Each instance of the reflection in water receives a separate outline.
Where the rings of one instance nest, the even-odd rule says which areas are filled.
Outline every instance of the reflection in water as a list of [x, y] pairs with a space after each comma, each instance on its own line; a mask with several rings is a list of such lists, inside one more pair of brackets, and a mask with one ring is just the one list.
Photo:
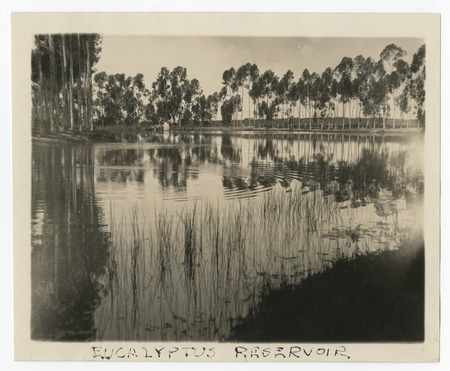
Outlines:
[[32, 199], [32, 326], [32, 339], [73, 340], [94, 339], [95, 329], [93, 313], [98, 304], [99, 293], [101, 286], [99, 279], [103, 273], [108, 257], [108, 248], [106, 236], [100, 229], [101, 212], [95, 198], [93, 156], [92, 147], [76, 147], [36, 146], [33, 150], [32, 172], [33, 176]]
[[395, 248], [400, 240], [421, 227], [420, 200], [423, 193], [423, 136], [394, 137], [330, 134], [252, 133], [231, 134], [105, 134], [102, 142], [87, 147], [35, 147], [33, 154], [33, 337], [53, 339], [142, 340], [226, 340], [234, 320], [246, 315], [257, 302], [264, 287], [299, 282], [310, 274], [324, 269], [337, 259], [380, 249]]

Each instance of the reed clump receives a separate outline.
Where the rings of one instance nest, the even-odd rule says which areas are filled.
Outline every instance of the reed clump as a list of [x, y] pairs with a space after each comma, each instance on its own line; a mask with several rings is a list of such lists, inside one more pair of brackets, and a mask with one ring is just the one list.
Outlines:
[[101, 338], [115, 340], [226, 340], [239, 318], [244, 318], [256, 306], [267, 287], [274, 289], [299, 283], [309, 276], [322, 271], [339, 259], [353, 256], [356, 249], [380, 249], [382, 243], [363, 235], [356, 242], [344, 234], [331, 238], [333, 230], [348, 229], [354, 219], [358, 219], [364, 208], [344, 210], [331, 198], [324, 197], [322, 191], [316, 190], [303, 195], [301, 188], [292, 186], [291, 192], [276, 188], [257, 199], [228, 201], [225, 206], [217, 202], [199, 202], [172, 210], [164, 208], [150, 212], [136, 206], [128, 217], [117, 218], [117, 213], [111, 211], [111, 248], [108, 269], [110, 280], [105, 296], [110, 297], [103, 301], [98, 313]]

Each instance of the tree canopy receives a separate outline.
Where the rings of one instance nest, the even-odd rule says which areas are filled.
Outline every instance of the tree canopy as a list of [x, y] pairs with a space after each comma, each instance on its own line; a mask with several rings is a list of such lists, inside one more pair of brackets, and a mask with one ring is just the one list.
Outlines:
[[327, 117], [334, 118], [335, 124], [351, 126], [351, 120], [363, 117], [382, 119], [384, 128], [386, 118], [396, 119], [400, 116], [425, 120], [425, 44], [413, 55], [410, 64], [405, 58], [407, 53], [399, 46], [390, 43], [380, 52], [379, 59], [359, 55], [354, 58], [344, 56], [336, 66], [326, 68], [320, 73], [305, 68], [297, 80], [290, 69], [280, 77], [271, 69], [261, 71], [256, 64], [249, 62], [226, 69], [221, 76], [222, 86], [220, 90], [209, 95], [204, 94], [199, 80], [189, 77], [186, 67], [178, 66], [171, 70], [163, 65], [153, 82], [146, 85], [144, 75], [139, 73], [134, 76], [101, 72], [95, 74], [94, 66], [101, 56], [101, 37], [96, 34], [66, 34], [62, 35], [36, 35], [34, 48], [31, 56], [34, 127], [43, 130], [92, 129], [94, 120], [97, 125], [159, 125], [168, 121], [175, 125], [207, 125], [220, 117], [224, 125], [236, 125], [243, 122], [244, 114], [248, 121], [266, 119], [306, 119], [311, 129], [312, 122]]

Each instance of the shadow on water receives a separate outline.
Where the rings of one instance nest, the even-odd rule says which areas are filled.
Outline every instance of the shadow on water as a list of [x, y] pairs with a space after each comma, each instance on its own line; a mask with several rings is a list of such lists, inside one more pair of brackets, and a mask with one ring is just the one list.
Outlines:
[[95, 197], [93, 158], [92, 148], [78, 147], [67, 144], [63, 147], [57, 146], [45, 146], [34, 148], [32, 166], [32, 263], [31, 267], [32, 289], [31, 338], [38, 340], [87, 340], [95, 337], [93, 314], [99, 302], [99, 293], [102, 288], [100, 278], [104, 273], [104, 268], [108, 258], [108, 245], [107, 236], [101, 230], [101, 213]]

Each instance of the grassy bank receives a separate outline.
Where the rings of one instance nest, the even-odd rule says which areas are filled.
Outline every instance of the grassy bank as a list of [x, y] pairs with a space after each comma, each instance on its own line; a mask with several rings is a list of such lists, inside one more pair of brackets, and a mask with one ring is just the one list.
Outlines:
[[386, 134], [391, 135], [403, 135], [420, 133], [424, 131], [424, 128], [399, 128], [395, 129], [365, 128], [339, 129], [335, 130], [333, 129], [329, 130], [311, 129], [313, 130], [306, 129], [284, 128], [245, 127], [235, 127], [215, 126], [205, 127], [188, 126], [184, 127], [175, 127], [171, 130], [176, 133], [181, 132], [252, 132], [250, 131], [259, 132], [275, 132], [298, 133], [328, 133], [351, 134], [360, 134], [364, 135], [369, 134], [378, 134], [382, 135]]
[[357, 342], [400, 341], [424, 341], [424, 248], [423, 241], [419, 239], [404, 244], [397, 250], [379, 252], [338, 261], [329, 270], [310, 276], [298, 285], [274, 289], [267, 287], [262, 300], [245, 319], [235, 326], [232, 332], [231, 340], [252, 342], [282, 341], [291, 342]]
[[46, 144], [59, 143], [90, 143], [93, 139], [93, 133], [89, 132], [70, 131], [64, 132], [46, 132], [32, 131], [32, 141], [35, 143], [42, 143]]
[[[312, 129], [280, 128], [275, 128], [247, 126], [239, 126], [233, 127], [220, 125], [204, 126], [194, 126], [189, 125], [182, 127], [176, 126], [170, 130], [174, 133], [215, 133], [227, 132], [231, 133], [236, 132], [266, 132], [270, 133], [274, 132], [281, 133], [330, 133], [372, 135], [405, 135], [423, 132], [424, 128], [408, 128], [386, 129], [360, 128], [329, 130]], [[81, 132], [77, 131], [57, 132], [46, 132], [32, 131], [32, 138], [33, 142], [46, 144], [57, 143], [85, 143], [98, 141], [102, 141], [111, 134], [130, 133], [163, 133], [162, 129], [155, 129], [154, 127], [142, 126], [121, 126], [99, 127], [95, 127], [93, 132]]]

